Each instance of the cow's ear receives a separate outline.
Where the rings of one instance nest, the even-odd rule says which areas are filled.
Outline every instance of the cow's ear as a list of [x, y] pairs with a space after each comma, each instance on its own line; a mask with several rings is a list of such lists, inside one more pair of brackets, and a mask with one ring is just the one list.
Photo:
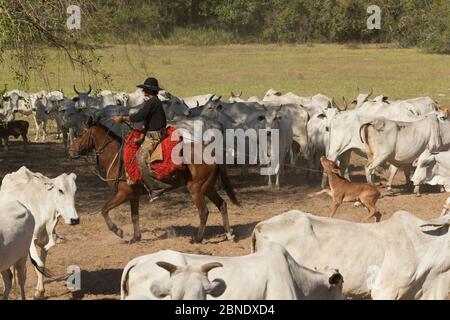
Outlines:
[[430, 157], [421, 161], [420, 163], [420, 167], [422, 168], [426, 168], [434, 164], [435, 162], [435, 157], [433, 156]]
[[170, 287], [165, 283], [161, 281], [157, 280], [154, 280], [150, 288], [150, 290], [154, 296], [161, 299], [169, 295], [170, 295]]
[[322, 113], [322, 114], [317, 115], [317, 118], [321, 119], [325, 119], [326, 117], [326, 115]]
[[208, 288], [205, 288], [206, 293], [216, 298], [220, 296], [225, 292], [226, 288], [226, 284], [224, 280], [220, 279], [214, 279], [210, 284]]
[[215, 109], [218, 110], [223, 110], [223, 105], [220, 104], [216, 106]]
[[74, 173], [72, 173], [69, 175], [75, 182], [77, 178], [77, 175]]
[[417, 159], [413, 162], [412, 166], [414, 167], [417, 167], [418, 165], [418, 159]]

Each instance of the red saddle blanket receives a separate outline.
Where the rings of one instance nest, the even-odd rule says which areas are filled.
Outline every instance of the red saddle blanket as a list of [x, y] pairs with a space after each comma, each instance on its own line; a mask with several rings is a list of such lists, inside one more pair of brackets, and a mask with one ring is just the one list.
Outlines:
[[151, 164], [151, 169], [153, 173], [158, 180], [164, 180], [170, 177], [173, 172], [177, 170], [182, 170], [186, 169], [186, 165], [182, 164], [175, 164], [172, 160], [172, 151], [175, 146], [180, 143], [181, 139], [175, 132], [176, 129], [172, 127], [167, 127], [167, 137], [161, 141], [161, 145], [163, 157], [163, 161], [156, 161]]

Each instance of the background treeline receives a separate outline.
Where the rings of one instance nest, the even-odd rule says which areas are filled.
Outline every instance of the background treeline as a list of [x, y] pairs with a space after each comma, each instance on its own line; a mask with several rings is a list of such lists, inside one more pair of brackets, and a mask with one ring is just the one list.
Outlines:
[[[123, 41], [128, 42], [138, 40], [157, 43], [205, 45], [212, 44], [247, 43], [303, 43], [307, 42], [394, 43], [400, 47], [419, 46], [436, 53], [450, 53], [450, 0], [444, 0], [170, 0], [91, 0], [89, 19], [85, 19], [82, 31], [107, 41]], [[366, 22], [370, 14], [366, 12], [369, 5], [378, 5], [382, 11], [381, 30], [368, 30]]]

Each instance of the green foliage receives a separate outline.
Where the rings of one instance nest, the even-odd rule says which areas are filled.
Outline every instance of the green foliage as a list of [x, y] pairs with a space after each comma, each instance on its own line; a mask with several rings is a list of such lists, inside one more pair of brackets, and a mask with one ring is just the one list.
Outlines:
[[[109, 44], [132, 43], [203, 45], [265, 42], [278, 43], [333, 42], [348, 43], [350, 48], [358, 48], [358, 43], [393, 43], [399, 47], [421, 47], [432, 53], [450, 53], [450, 0], [442, 0], [255, 0], [76, 0], [82, 11], [81, 31], [70, 31], [66, 28], [67, 8], [73, 2], [68, 0], [0, 0], [0, 63], [6, 49], [13, 49], [10, 63], [18, 81], [25, 82], [29, 79], [30, 73], [42, 71], [48, 61], [43, 48], [55, 48], [68, 57], [73, 65], [108, 80], [109, 74], [96, 68], [100, 57], [96, 55], [96, 48]], [[369, 16], [366, 9], [372, 4], [380, 6], [382, 14], [381, 30], [369, 30], [366, 23]]]

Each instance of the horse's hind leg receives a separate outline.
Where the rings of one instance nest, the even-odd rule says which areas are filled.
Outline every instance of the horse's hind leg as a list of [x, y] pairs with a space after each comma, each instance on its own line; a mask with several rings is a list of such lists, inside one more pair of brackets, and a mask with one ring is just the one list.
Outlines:
[[221, 213], [224, 227], [227, 239], [227, 240], [232, 241], [236, 237], [232, 234], [232, 230], [230, 227], [227, 209], [227, 204], [220, 196], [215, 189], [210, 188], [207, 192], [206, 195], [210, 201], [214, 203]]
[[130, 244], [141, 240], [141, 235], [139, 223], [139, 198], [137, 197], [131, 200], [130, 201], [131, 213], [131, 217], [133, 225], [133, 229], [134, 233], [133, 237], [130, 241]]
[[109, 211], [118, 206], [129, 200], [126, 194], [123, 192], [119, 190], [118, 192], [114, 194], [112, 198], [104, 205], [101, 211], [104, 219], [110, 231], [111, 231], [117, 235], [118, 237], [123, 238], [123, 230], [118, 227], [112, 221], [109, 215]]
[[198, 211], [200, 220], [200, 224], [198, 230], [197, 237], [194, 241], [200, 243], [203, 239], [207, 221], [209, 215], [209, 211], [206, 205], [204, 194], [201, 189], [201, 183], [194, 183], [190, 182], [187, 186], [192, 198], [192, 200]]

